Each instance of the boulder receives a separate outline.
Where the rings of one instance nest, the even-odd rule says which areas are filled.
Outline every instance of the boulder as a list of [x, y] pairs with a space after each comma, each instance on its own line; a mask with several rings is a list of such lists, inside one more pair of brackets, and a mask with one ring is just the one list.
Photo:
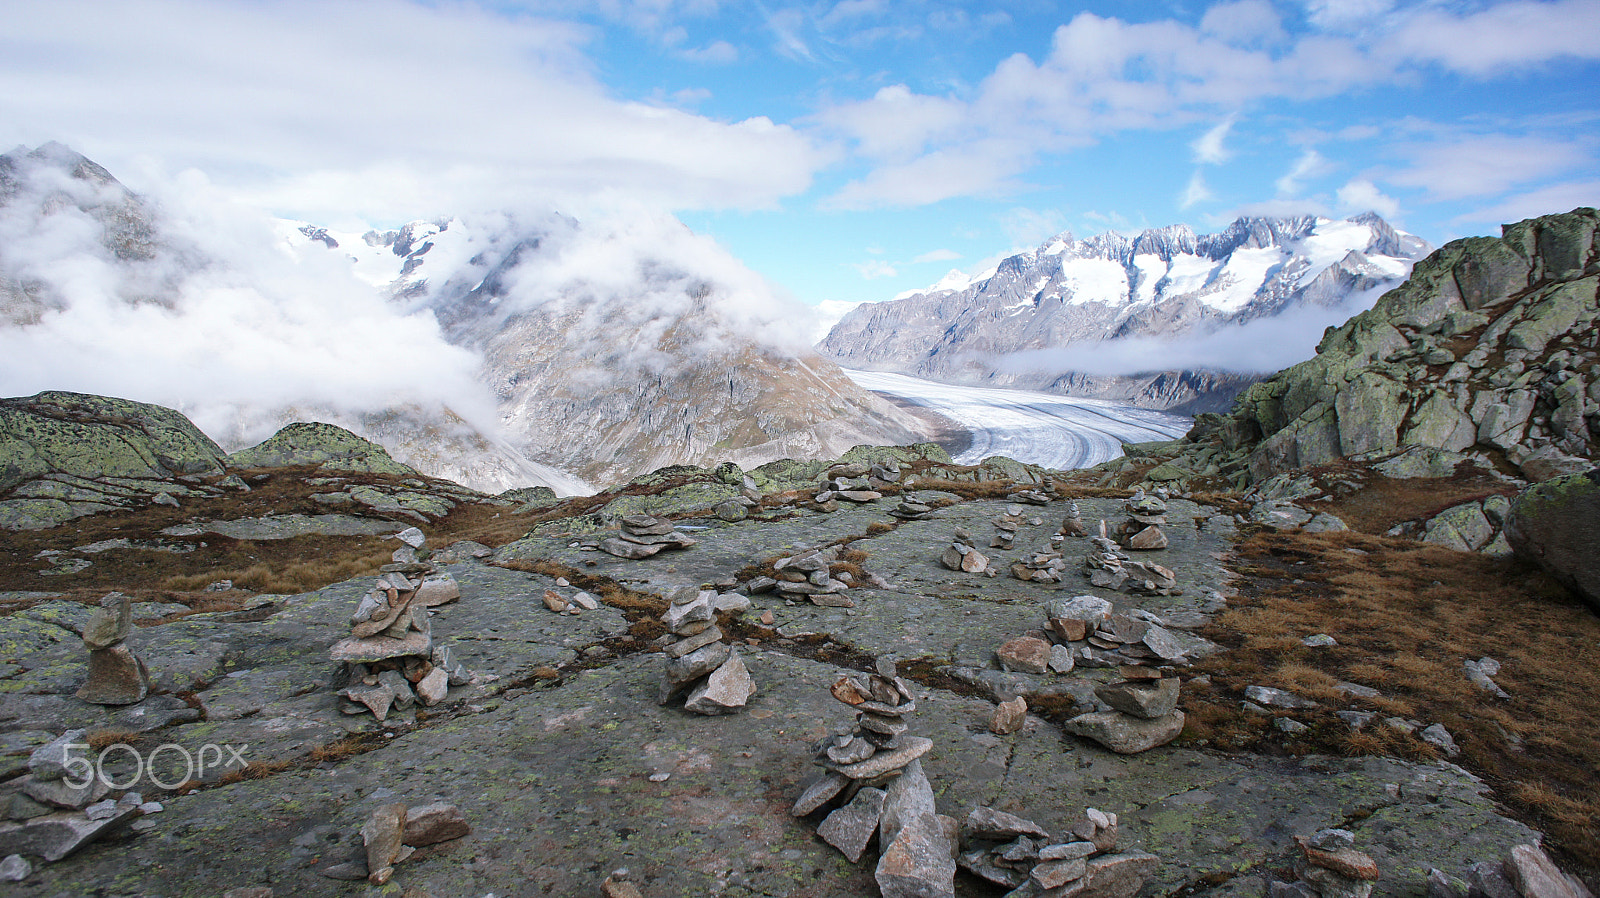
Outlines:
[[393, 459], [383, 447], [336, 425], [318, 422], [298, 422], [286, 425], [265, 441], [255, 446], [240, 450], [227, 457], [230, 466], [240, 468], [274, 468], [314, 464], [325, 470], [391, 474], [404, 477], [418, 477], [416, 470]]
[[27, 398], [0, 399], [0, 493], [51, 473], [91, 479], [107, 477], [165, 479], [188, 474], [223, 475], [226, 454], [179, 412], [164, 407], [119, 399], [60, 391], [46, 391]]
[[1541, 566], [1600, 613], [1600, 467], [1584, 473], [1555, 478], [1528, 488], [1514, 500], [1505, 523], [1505, 535], [1513, 550], [1518, 556]]
[[1117, 711], [1087, 713], [1070, 719], [1063, 724], [1063, 729], [1075, 735], [1091, 739], [1120, 754], [1131, 754], [1146, 751], [1170, 742], [1180, 734], [1183, 728], [1184, 716], [1183, 711], [1174, 711], [1170, 714], [1153, 720], [1133, 717]]

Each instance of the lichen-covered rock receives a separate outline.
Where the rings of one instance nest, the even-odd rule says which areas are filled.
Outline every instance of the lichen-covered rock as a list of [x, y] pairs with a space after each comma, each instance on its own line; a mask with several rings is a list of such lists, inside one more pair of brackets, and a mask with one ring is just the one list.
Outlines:
[[1505, 534], [1515, 554], [1541, 566], [1580, 596], [1596, 610], [1600, 612], [1600, 467], [1588, 472], [1548, 480], [1526, 490], [1513, 501], [1505, 525]]
[[181, 414], [169, 408], [127, 400], [60, 391], [46, 391], [30, 397], [0, 400], [0, 492], [53, 473], [92, 479], [106, 477], [166, 479], [185, 474], [223, 474], [225, 453]]
[[302, 465], [317, 465], [324, 469], [390, 474], [415, 478], [417, 471], [394, 460], [384, 448], [341, 427], [321, 422], [298, 422], [286, 425], [271, 437], [256, 446], [240, 450], [228, 457], [230, 465], [241, 468], [272, 468]]

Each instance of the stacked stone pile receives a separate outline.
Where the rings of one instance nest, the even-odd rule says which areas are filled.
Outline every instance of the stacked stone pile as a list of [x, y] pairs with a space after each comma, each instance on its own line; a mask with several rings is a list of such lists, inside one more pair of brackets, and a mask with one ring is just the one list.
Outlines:
[[1269, 882], [1266, 898], [1368, 898], [1380, 874], [1377, 865], [1370, 856], [1355, 849], [1353, 833], [1342, 829], [1323, 829], [1309, 838], [1296, 836], [1299, 852], [1294, 868], [1297, 879], [1294, 883]]
[[1120, 754], [1140, 753], [1170, 742], [1182, 732], [1185, 716], [1176, 706], [1179, 696], [1179, 681], [1173, 668], [1142, 665], [1125, 665], [1119, 668], [1124, 680], [1118, 683], [1097, 686], [1094, 693], [1099, 700], [1110, 706], [1111, 710], [1091, 712], [1071, 718], [1062, 725], [1065, 731], [1093, 740]]
[[[0, 856], [31, 855], [52, 863], [69, 855], [90, 842], [116, 832], [144, 814], [161, 812], [160, 803], [145, 802], [139, 793], [129, 792], [114, 800], [105, 797], [111, 788], [99, 769], [82, 769], [96, 757], [88, 746], [87, 730], [70, 730], [34, 750], [28, 758], [26, 774], [12, 783], [21, 785], [21, 795], [12, 800], [9, 810], [14, 822], [0, 822]], [[12, 867], [26, 862], [19, 857]]]
[[972, 573], [984, 573], [989, 571], [989, 559], [973, 547], [972, 534], [963, 528], [957, 528], [953, 535], [951, 544], [941, 556], [941, 563], [949, 569]]
[[1051, 499], [1044, 490], [1035, 488], [1028, 488], [1009, 494], [1006, 498], [1008, 502], [1019, 503], [1040, 506], [1047, 505]]
[[1042, 583], [1059, 583], [1067, 569], [1068, 565], [1059, 551], [1045, 551], [1026, 554], [1010, 567], [1012, 575], [1019, 580]]
[[637, 560], [651, 557], [666, 549], [683, 549], [695, 546], [696, 540], [677, 530], [673, 522], [642, 514], [625, 516], [622, 520], [618, 535], [604, 539], [598, 547], [609, 554], [628, 559]]
[[1593, 894], [1579, 877], [1562, 872], [1536, 843], [1513, 846], [1499, 862], [1485, 861], [1471, 866], [1466, 884], [1457, 883], [1438, 869], [1429, 869], [1426, 898], [1543, 898], [1594, 898]]
[[1008, 506], [1004, 514], [992, 520], [997, 531], [991, 540], [990, 547], [1006, 550], [1012, 550], [1016, 534], [1023, 522], [1022, 518], [1023, 510], [1020, 505], [1013, 504]]
[[826, 738], [818, 747], [817, 762], [826, 772], [802, 793], [791, 812], [799, 818], [832, 807], [818, 827], [818, 834], [854, 863], [859, 861], [876, 834], [880, 855], [874, 875], [884, 898], [953, 898], [958, 828], [955, 820], [937, 813], [933, 791], [918, 760], [932, 748], [932, 740], [908, 735], [905, 717], [916, 709], [912, 693], [896, 673], [892, 660], [883, 658], [867, 677], [843, 677], [830, 688], [833, 696], [858, 712], [854, 729]]
[[1094, 586], [1145, 595], [1180, 595], [1175, 572], [1155, 562], [1135, 561], [1121, 551], [1117, 543], [1106, 537], [1105, 523], [1101, 521], [1099, 537], [1091, 537], [1092, 549], [1083, 562], [1084, 574]]
[[815, 503], [825, 511], [837, 510], [839, 500], [857, 503], [867, 503], [883, 497], [879, 489], [892, 481], [881, 478], [878, 474], [891, 475], [896, 482], [900, 476], [898, 465], [892, 471], [883, 466], [872, 466], [862, 463], [848, 463], [835, 465], [828, 469], [819, 485], [819, 491], [814, 497]]
[[836, 577], [832, 569], [838, 562], [840, 551], [838, 545], [804, 550], [793, 555], [781, 558], [774, 562], [775, 576], [770, 586], [764, 581], [751, 580], [750, 592], [761, 592], [773, 587], [788, 599], [808, 600], [813, 604], [826, 607], [855, 607], [855, 601], [843, 594], [853, 585], [838, 577], [848, 575], [841, 571]]
[[1091, 595], [1052, 600], [1046, 607], [1046, 633], [1054, 644], [1070, 651], [1076, 663], [1088, 667], [1099, 667], [1178, 664], [1187, 662], [1182, 646], [1154, 615], [1136, 609], [1126, 614], [1115, 612], [1110, 602]]
[[670, 606], [661, 619], [677, 639], [666, 647], [667, 662], [658, 702], [663, 705], [686, 692], [685, 710], [710, 716], [734, 713], [745, 705], [756, 692], [756, 686], [739, 653], [724, 641], [724, 633], [717, 625], [715, 617], [717, 594], [714, 590], [701, 590], [695, 587], [682, 587], [669, 594]]
[[1167, 548], [1169, 541], [1160, 526], [1166, 523], [1166, 502], [1154, 496], [1147, 496], [1140, 489], [1124, 505], [1128, 516], [1118, 528], [1116, 540], [1124, 548], [1135, 551], [1149, 551]]
[[1089, 807], [1064, 836], [1054, 837], [1035, 822], [986, 807], [979, 807], [970, 812], [962, 825], [963, 850], [957, 860], [961, 868], [988, 882], [1011, 889], [1005, 898], [1133, 898], [1160, 863], [1156, 856], [1139, 850], [1117, 852], [1118, 815]]
[[903, 520], [921, 520], [931, 516], [935, 509], [931, 506], [923, 502], [907, 497], [902, 497], [902, 501], [894, 508], [890, 510], [889, 514]]
[[347, 881], [365, 880], [375, 886], [385, 885], [393, 878], [396, 866], [413, 856], [415, 849], [461, 838], [471, 833], [471, 828], [460, 809], [454, 804], [440, 802], [413, 807], [398, 803], [381, 806], [371, 813], [360, 829], [362, 845], [360, 852], [349, 861], [333, 865], [320, 871], [325, 877]]
[[82, 639], [90, 654], [88, 679], [76, 692], [78, 698], [88, 702], [104, 705], [125, 705], [141, 701], [148, 695], [150, 679], [146, 666], [125, 643], [132, 630], [131, 600], [128, 596], [114, 592], [103, 597], [99, 607], [84, 626]]
[[433, 565], [416, 557], [424, 545], [423, 535], [414, 528], [399, 535], [405, 546], [395, 552], [396, 561], [381, 568], [382, 574], [360, 601], [350, 619], [351, 635], [332, 646], [329, 656], [343, 665], [335, 683], [342, 684], [340, 710], [347, 714], [372, 713], [382, 722], [391, 709], [406, 710], [418, 704], [432, 706], [445, 699], [449, 687], [471, 683], [472, 675], [454, 661], [447, 648], [433, 644], [429, 608], [456, 601], [460, 596], [459, 586], [451, 575], [438, 573]]
[[1081, 510], [1075, 501], [1068, 501], [1067, 512], [1064, 518], [1059, 534], [1064, 537], [1088, 537], [1088, 530], [1083, 521]]

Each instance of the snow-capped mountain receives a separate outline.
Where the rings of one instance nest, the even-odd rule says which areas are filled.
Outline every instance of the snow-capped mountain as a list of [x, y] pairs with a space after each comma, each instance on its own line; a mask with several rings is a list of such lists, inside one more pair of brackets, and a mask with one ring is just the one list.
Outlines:
[[1137, 338], [1171, 338], [1238, 325], [1308, 306], [1341, 307], [1373, 298], [1404, 280], [1414, 262], [1432, 249], [1424, 240], [1396, 230], [1372, 213], [1341, 221], [1315, 217], [1241, 218], [1217, 235], [1198, 235], [1184, 224], [1149, 230], [1132, 237], [1113, 232], [1078, 241], [1066, 233], [970, 278], [955, 271], [929, 289], [857, 307], [839, 321], [817, 348], [847, 367], [899, 372], [949, 382], [1013, 385], [1171, 408], [1208, 394], [1235, 391], [1255, 372], [1241, 372], [1221, 358], [1212, 366], [1171, 370], [1157, 354], [1141, 369], [1090, 372], [1050, 365], [1044, 350]]
[[360, 276], [384, 288], [408, 309], [432, 312], [452, 342], [482, 355], [482, 378], [493, 390], [510, 440], [522, 452], [603, 484], [674, 463], [714, 464], [729, 459], [749, 466], [777, 458], [836, 455], [859, 443], [901, 443], [917, 439], [921, 424], [905, 412], [855, 385], [832, 363], [810, 351], [800, 311], [777, 300], [751, 271], [674, 220], [648, 217], [592, 227], [552, 214], [414, 222], [394, 231], [345, 234], [286, 223], [285, 240], [303, 250], [325, 247], [345, 253]]

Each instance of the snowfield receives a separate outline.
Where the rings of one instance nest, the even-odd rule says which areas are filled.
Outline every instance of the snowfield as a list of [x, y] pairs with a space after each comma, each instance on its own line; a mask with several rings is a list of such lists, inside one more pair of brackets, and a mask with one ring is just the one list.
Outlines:
[[898, 374], [845, 369], [845, 373], [860, 386], [928, 409], [949, 418], [972, 433], [972, 445], [954, 460], [961, 464], [974, 464], [997, 454], [1059, 471], [1089, 467], [1122, 455], [1122, 443], [1174, 439], [1186, 433], [1192, 424], [1191, 418], [1106, 401], [1074, 398], [1039, 392], [942, 384]]

